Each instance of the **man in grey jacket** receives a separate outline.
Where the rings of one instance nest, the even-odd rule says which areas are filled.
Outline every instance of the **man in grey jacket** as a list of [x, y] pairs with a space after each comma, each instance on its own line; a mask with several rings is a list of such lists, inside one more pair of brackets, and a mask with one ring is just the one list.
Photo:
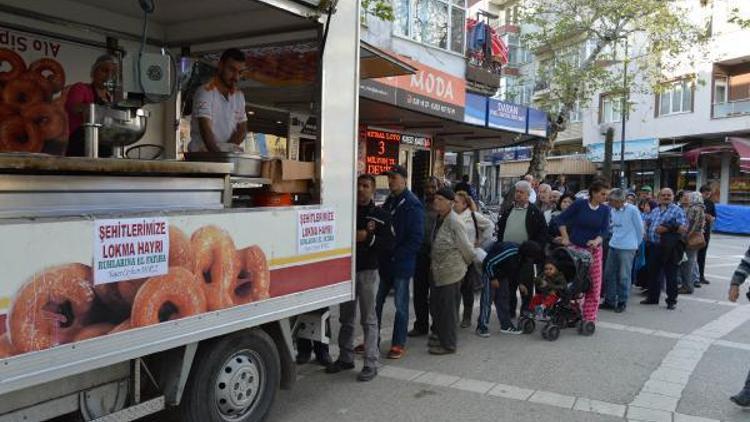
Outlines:
[[431, 287], [430, 302], [436, 336], [431, 336], [428, 345], [430, 354], [441, 355], [456, 353], [456, 326], [458, 322], [457, 303], [460, 292], [460, 282], [464, 278], [468, 265], [474, 259], [475, 253], [473, 245], [469, 242], [465, 227], [453, 210], [454, 192], [449, 188], [441, 188], [436, 194], [434, 200], [434, 208], [438, 215], [435, 229], [432, 235], [431, 262], [431, 271], [433, 278]]

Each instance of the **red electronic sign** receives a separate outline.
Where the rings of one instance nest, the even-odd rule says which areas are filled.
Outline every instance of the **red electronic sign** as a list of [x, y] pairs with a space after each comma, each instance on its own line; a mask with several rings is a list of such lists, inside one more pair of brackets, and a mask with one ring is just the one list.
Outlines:
[[387, 171], [398, 162], [399, 146], [401, 139], [401, 135], [397, 133], [374, 130], [366, 130], [366, 155], [365, 160], [367, 173], [375, 175], [379, 175]]

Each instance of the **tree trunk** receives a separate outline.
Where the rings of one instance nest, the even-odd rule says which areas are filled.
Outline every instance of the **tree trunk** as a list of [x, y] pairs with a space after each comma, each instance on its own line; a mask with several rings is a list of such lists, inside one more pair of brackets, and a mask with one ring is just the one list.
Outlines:
[[549, 154], [558, 135], [558, 131], [553, 131], [550, 135], [548, 139], [541, 140], [534, 144], [531, 159], [527, 173], [531, 174], [538, 180], [543, 181], [547, 174], [546, 168], [547, 164], [547, 157]]
[[613, 148], [614, 133], [614, 129], [612, 127], [608, 127], [605, 135], [604, 152], [604, 157], [603, 168], [602, 172], [607, 181], [610, 181], [612, 177]]

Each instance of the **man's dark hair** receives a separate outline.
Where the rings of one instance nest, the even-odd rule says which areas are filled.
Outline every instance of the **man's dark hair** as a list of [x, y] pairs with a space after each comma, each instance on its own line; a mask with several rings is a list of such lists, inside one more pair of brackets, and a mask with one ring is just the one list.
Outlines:
[[704, 184], [704, 185], [700, 187], [700, 193], [704, 193], [711, 192], [712, 190], [711, 186], [707, 184]]
[[220, 61], [222, 63], [229, 59], [240, 62], [244, 63], [246, 61], [246, 57], [244, 53], [240, 50], [235, 48], [231, 48], [226, 50], [221, 54]]
[[590, 184], [589, 189], [589, 194], [592, 194], [609, 188], [609, 187], [608, 183], [604, 180], [595, 180]]
[[468, 182], [469, 180], [469, 175], [464, 174], [462, 177], [463, 182]]
[[543, 251], [541, 247], [537, 242], [529, 240], [522, 243], [519, 247], [518, 252], [522, 260], [530, 261], [535, 262], [540, 262], [544, 257]]
[[358, 176], [357, 180], [359, 181], [364, 179], [368, 180], [374, 187], [376, 184], [376, 180], [374, 176], [370, 174], [366, 173]]

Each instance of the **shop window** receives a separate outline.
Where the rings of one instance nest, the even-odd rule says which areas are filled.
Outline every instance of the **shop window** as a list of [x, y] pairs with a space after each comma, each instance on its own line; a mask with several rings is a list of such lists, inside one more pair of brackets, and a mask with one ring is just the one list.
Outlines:
[[734, 155], [730, 167], [729, 194], [729, 204], [750, 205], [750, 173], [741, 171], [738, 155]]
[[466, 0], [395, 0], [394, 5], [395, 18], [394, 27], [394, 34], [406, 37], [423, 44], [463, 54], [465, 45], [466, 7]]
[[676, 81], [662, 88], [665, 89], [659, 94], [657, 94], [658, 116], [663, 116], [682, 113], [689, 113], [693, 111], [693, 104], [694, 84], [687, 80]]
[[606, 95], [600, 96], [599, 121], [601, 123], [613, 123], [621, 121], [622, 114], [621, 110], [622, 100], [621, 96]]

